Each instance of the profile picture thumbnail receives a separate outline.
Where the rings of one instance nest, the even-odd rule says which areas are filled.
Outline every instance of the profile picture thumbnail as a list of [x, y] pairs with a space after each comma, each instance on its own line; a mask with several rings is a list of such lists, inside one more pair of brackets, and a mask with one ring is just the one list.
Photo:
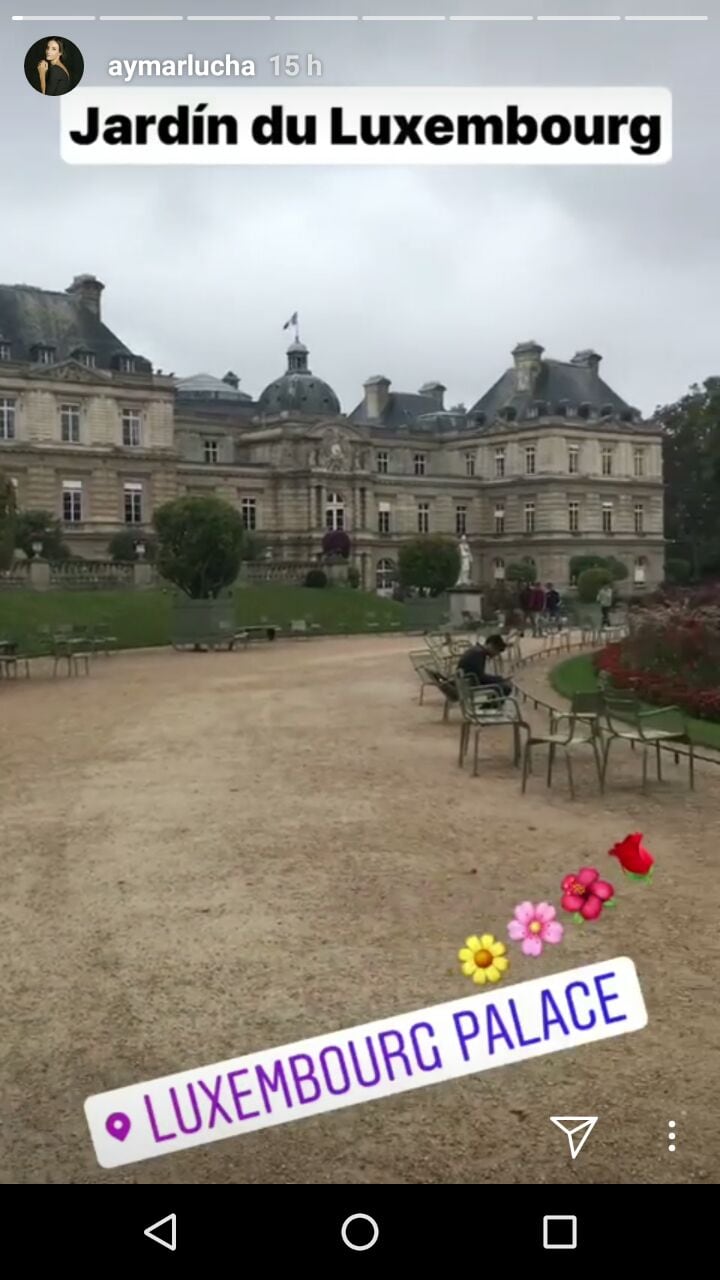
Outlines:
[[26, 78], [31, 86], [39, 93], [49, 97], [59, 96], [73, 90], [81, 81], [84, 71], [84, 59], [78, 47], [71, 41], [59, 36], [50, 36], [34, 43], [26, 54], [24, 68]]

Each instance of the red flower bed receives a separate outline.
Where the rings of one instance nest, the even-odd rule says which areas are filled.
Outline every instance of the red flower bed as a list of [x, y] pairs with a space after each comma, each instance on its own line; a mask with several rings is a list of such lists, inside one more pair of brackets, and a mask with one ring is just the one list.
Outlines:
[[685, 608], [662, 608], [651, 611], [645, 610], [635, 618], [628, 638], [608, 646], [594, 657], [595, 669], [607, 673], [614, 686], [620, 689], [632, 689], [645, 701], [659, 706], [677, 705], [694, 717], [720, 722], [720, 619], [717, 608], [712, 606], [691, 611]]

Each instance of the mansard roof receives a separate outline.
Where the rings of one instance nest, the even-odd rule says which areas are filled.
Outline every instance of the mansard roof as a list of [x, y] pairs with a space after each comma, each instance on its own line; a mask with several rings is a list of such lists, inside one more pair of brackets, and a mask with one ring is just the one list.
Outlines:
[[130, 350], [77, 295], [25, 285], [0, 285], [0, 331], [4, 341], [11, 344], [11, 359], [31, 362], [34, 358], [33, 348], [54, 347], [54, 359], [58, 363], [73, 357], [78, 350], [85, 350], [94, 353], [96, 368], [115, 369], [118, 356], [135, 357], [139, 371], [150, 371], [149, 364]]
[[371, 420], [367, 415], [367, 408], [365, 400], [361, 401], [349, 415], [350, 420], [356, 423], [388, 428], [394, 428], [414, 424], [420, 416], [439, 413], [437, 401], [431, 397], [413, 393], [390, 392], [379, 418]]
[[599, 360], [592, 352], [580, 352], [573, 361], [565, 362], [552, 359], [538, 359], [529, 387], [519, 385], [517, 367], [509, 368], [494, 385], [476, 401], [468, 413], [471, 419], [483, 418], [488, 427], [499, 418], [508, 417], [519, 425], [543, 417], [560, 415], [587, 420], [607, 416], [636, 424], [640, 415], [600, 377], [597, 371]]

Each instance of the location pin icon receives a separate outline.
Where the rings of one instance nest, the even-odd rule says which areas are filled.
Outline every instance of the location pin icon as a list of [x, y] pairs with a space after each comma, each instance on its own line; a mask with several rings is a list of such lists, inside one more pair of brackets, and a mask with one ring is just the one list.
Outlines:
[[108, 1134], [122, 1143], [129, 1134], [131, 1126], [131, 1119], [124, 1113], [118, 1112], [110, 1115], [105, 1122], [105, 1126]]

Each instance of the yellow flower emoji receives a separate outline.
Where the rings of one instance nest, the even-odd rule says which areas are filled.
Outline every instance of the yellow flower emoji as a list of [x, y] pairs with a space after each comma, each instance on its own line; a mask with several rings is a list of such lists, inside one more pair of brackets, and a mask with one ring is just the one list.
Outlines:
[[506, 956], [506, 945], [496, 940], [493, 935], [486, 934], [479, 937], [474, 935], [466, 939], [465, 947], [460, 950], [458, 954], [463, 974], [472, 977], [475, 983], [483, 985], [487, 982], [497, 983], [509, 967], [509, 961]]

